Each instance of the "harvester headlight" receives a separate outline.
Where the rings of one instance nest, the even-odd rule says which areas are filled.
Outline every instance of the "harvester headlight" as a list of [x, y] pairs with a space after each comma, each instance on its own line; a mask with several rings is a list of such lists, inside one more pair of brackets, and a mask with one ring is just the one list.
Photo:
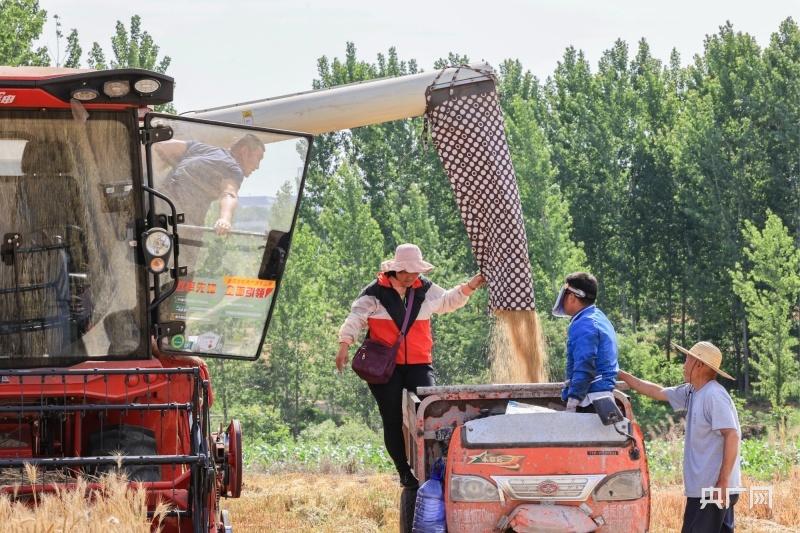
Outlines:
[[130, 83], [126, 80], [112, 80], [104, 83], [103, 88], [103, 92], [109, 97], [113, 98], [117, 98], [125, 96], [130, 92]]
[[139, 80], [134, 83], [134, 89], [141, 94], [151, 94], [158, 90], [161, 84], [157, 80], [150, 78], [144, 78]]
[[83, 88], [77, 89], [72, 92], [71, 97], [77, 100], [82, 101], [90, 101], [95, 99], [99, 96], [99, 92], [91, 88], [85, 87]]
[[597, 501], [613, 501], [632, 500], [640, 498], [644, 495], [644, 488], [642, 482], [641, 472], [638, 470], [622, 472], [608, 476], [594, 491], [594, 499]]
[[158, 228], [154, 228], [147, 232], [145, 240], [145, 246], [147, 251], [151, 256], [158, 257], [163, 257], [169, 254], [172, 247], [172, 240], [169, 234], [164, 229]]
[[500, 501], [500, 497], [497, 486], [488, 480], [480, 476], [462, 475], [455, 475], [451, 477], [449, 484], [450, 496], [451, 501], [468, 502], [481, 502]]
[[172, 250], [173, 244], [172, 238], [166, 230], [157, 226], [145, 232], [142, 237], [144, 249], [145, 262], [149, 270], [154, 273], [161, 273], [166, 269], [168, 256]]

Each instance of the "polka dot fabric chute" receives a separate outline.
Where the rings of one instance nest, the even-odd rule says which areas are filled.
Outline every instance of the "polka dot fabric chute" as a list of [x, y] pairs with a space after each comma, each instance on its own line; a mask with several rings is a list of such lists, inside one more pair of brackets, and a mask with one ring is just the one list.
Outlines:
[[490, 291], [490, 304], [491, 309], [522, 310], [536, 309], [527, 242], [518, 188], [504, 131], [504, 123], [496, 92], [490, 92], [449, 99], [428, 111], [428, 117], [433, 141], [449, 179], [478, 264], [488, 280]]
[[432, 99], [429, 89], [427, 119], [432, 139], [450, 182], [477, 262], [482, 273], [486, 276], [489, 289], [489, 305], [498, 319], [493, 329], [492, 354], [492, 374], [495, 382], [546, 382], [544, 341], [536, 312], [532, 273], [518, 187], [504, 131], [504, 122], [494, 85], [486, 84], [487, 90], [453, 91], [452, 86], [441, 90], [447, 91], [448, 97]]

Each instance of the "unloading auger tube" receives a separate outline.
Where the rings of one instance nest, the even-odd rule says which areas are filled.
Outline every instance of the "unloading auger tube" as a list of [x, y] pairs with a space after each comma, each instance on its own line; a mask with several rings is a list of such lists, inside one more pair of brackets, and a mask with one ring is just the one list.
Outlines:
[[366, 81], [329, 88], [187, 112], [182, 115], [186, 117], [311, 133], [315, 135], [425, 115], [427, 103], [426, 94], [431, 86], [436, 89], [489, 83], [492, 90], [495, 86], [494, 71], [490, 65], [484, 63], [397, 77]]

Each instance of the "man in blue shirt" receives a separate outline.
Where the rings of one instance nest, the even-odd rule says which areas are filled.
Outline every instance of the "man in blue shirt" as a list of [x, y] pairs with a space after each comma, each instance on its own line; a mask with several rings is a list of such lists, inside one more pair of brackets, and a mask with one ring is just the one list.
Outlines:
[[566, 368], [566, 385], [562, 392], [562, 400], [567, 401], [566, 410], [571, 411], [593, 412], [592, 401], [605, 396], [611, 396], [611, 392], [614, 388], [618, 370], [618, 354], [615, 330], [605, 314], [594, 305], [599, 288], [595, 276], [585, 272], [577, 272], [567, 276], [553, 309], [553, 315], [561, 317], [571, 317], [567, 341]]

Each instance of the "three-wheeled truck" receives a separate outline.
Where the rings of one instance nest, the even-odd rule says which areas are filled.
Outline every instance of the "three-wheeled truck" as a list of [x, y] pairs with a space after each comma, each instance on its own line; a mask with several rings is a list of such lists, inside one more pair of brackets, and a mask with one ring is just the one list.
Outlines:
[[[620, 381], [612, 396], [621, 416], [617, 421], [602, 419], [598, 414], [565, 412], [560, 396], [563, 383], [421, 387], [416, 394], [406, 391], [403, 402], [406, 449], [412, 468], [421, 481], [428, 477], [436, 459], [445, 459], [444, 490], [448, 530], [461, 533], [497, 532], [643, 532], [648, 530], [650, 502], [649, 478], [642, 431], [635, 421], [629, 398], [620, 390], [626, 386]], [[401, 500], [401, 531], [409, 531], [416, 491], [405, 488]]]

